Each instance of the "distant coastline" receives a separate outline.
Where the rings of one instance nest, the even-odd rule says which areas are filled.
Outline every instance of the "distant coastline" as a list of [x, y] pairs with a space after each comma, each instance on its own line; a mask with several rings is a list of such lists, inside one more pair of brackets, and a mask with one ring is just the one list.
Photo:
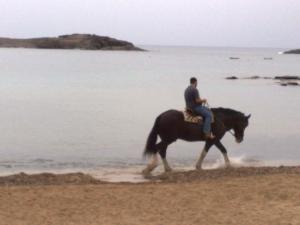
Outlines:
[[94, 50], [115, 50], [138, 51], [144, 51], [144, 50], [135, 46], [130, 42], [109, 37], [104, 36], [100, 36], [92, 34], [72, 34], [70, 35], [63, 35], [56, 37], [33, 38], [25, 39], [0, 38], [0, 48], [27, 48], [50, 49], [71, 49]]

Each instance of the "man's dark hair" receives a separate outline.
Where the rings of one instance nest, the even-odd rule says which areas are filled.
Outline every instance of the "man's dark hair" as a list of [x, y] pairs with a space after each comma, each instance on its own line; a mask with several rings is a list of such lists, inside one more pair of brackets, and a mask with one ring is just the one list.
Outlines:
[[197, 79], [195, 77], [191, 77], [193, 78], [190, 78], [190, 84], [193, 84], [197, 82]]

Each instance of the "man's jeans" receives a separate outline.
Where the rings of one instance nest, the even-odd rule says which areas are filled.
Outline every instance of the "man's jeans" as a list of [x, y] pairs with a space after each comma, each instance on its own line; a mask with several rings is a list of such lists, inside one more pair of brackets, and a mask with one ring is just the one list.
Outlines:
[[210, 110], [206, 107], [201, 105], [197, 106], [196, 106], [193, 111], [197, 114], [198, 114], [205, 118], [204, 119], [203, 131], [205, 134], [209, 134], [211, 130], [212, 114]]

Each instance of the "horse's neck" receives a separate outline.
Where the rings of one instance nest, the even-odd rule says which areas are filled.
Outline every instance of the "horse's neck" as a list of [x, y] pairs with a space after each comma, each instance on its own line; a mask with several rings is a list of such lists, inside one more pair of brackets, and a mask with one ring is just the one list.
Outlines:
[[224, 113], [222, 113], [216, 116], [219, 116], [222, 122], [226, 128], [226, 130], [230, 130], [233, 129], [234, 125], [235, 127], [236, 121], [236, 115], [228, 114]]
[[225, 116], [224, 119], [224, 124], [227, 130], [230, 130], [234, 128], [235, 124], [235, 118], [232, 116]]
[[213, 108], [212, 110], [216, 117], [218, 117], [222, 122], [226, 128], [226, 130], [229, 130], [234, 128], [238, 122], [240, 118], [241, 113], [235, 110], [223, 108]]

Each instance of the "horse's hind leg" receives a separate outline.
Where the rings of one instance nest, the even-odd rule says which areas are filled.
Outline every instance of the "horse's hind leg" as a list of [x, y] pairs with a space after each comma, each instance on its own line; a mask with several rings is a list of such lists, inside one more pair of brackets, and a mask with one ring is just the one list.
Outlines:
[[157, 153], [153, 155], [152, 156], [151, 162], [147, 165], [147, 167], [141, 172], [146, 175], [151, 173], [158, 165], [158, 160]]
[[[157, 153], [155, 154], [154, 155], [153, 153], [152, 158], [150, 162], [147, 166], [143, 171], [143, 174], [148, 174], [152, 172], [158, 165], [158, 157]], [[157, 149], [158, 152], [162, 147], [163, 145], [163, 142], [158, 142], [160, 143], [156, 144], [155, 149]]]
[[165, 172], [169, 172], [172, 171], [172, 170], [168, 163], [166, 159], [166, 153], [168, 145], [168, 143], [164, 142], [162, 142], [160, 147], [159, 149], [159, 153], [162, 159], [162, 161], [164, 166]]

